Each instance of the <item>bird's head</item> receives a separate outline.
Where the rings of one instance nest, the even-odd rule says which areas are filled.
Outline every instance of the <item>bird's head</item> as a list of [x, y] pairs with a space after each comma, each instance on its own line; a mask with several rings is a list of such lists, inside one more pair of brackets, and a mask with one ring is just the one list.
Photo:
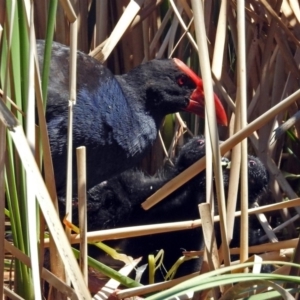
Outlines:
[[181, 172], [189, 167], [194, 163], [200, 159], [205, 155], [205, 140], [204, 136], [198, 136], [191, 139], [184, 145], [182, 147], [180, 151], [176, 160], [176, 165], [177, 169]]
[[[204, 116], [204, 96], [202, 80], [187, 66], [177, 58], [172, 59], [155, 59], [140, 65], [133, 69], [122, 78], [127, 84], [121, 83], [124, 91], [129, 95], [128, 98], [135, 98], [144, 104], [146, 110], [160, 121], [165, 115], [181, 111], [185, 111], [196, 114], [203, 118]], [[223, 106], [218, 97], [214, 95], [217, 122], [221, 125], [228, 125], [227, 117]], [[137, 97], [133, 96], [133, 90], [139, 96]]]
[[248, 155], [248, 179], [249, 199], [249, 203], [250, 207], [252, 207], [254, 203], [258, 201], [260, 197], [267, 188], [269, 180], [269, 174], [262, 162], [258, 158], [251, 155]]
[[[194, 113], [198, 115], [204, 119], [204, 96], [203, 83], [201, 79], [185, 64], [180, 60], [176, 58], [173, 58], [175, 65], [181, 70], [182, 74], [181, 76], [178, 76], [177, 81], [178, 85], [184, 87], [188, 82], [192, 81], [195, 86], [195, 88], [190, 96], [188, 106], [183, 110]], [[217, 123], [221, 125], [227, 126], [228, 124], [227, 117], [223, 106], [221, 102], [216, 94], [214, 94], [214, 100], [216, 112]]]

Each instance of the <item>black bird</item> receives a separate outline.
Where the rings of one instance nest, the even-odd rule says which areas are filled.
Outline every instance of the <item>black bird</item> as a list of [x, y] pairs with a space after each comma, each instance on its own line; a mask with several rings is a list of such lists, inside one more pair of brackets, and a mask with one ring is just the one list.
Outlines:
[[[178, 208], [184, 207], [187, 197], [192, 196], [189, 202], [197, 203], [199, 197], [203, 198], [203, 189], [205, 189], [205, 171], [199, 174], [149, 211], [145, 211], [141, 206], [142, 202], [160, 188], [166, 183], [199, 159], [205, 155], [205, 139], [202, 137], [197, 137], [192, 139], [184, 145], [175, 161], [175, 165], [158, 171], [156, 175], [152, 176], [147, 175], [143, 172], [135, 169], [128, 170], [106, 181], [103, 181], [87, 191], [88, 227], [88, 231], [137, 225], [146, 220], [157, 223], [170, 221], [176, 221], [176, 216], [181, 221], [186, 215], [186, 220], [193, 218], [197, 218], [199, 215], [197, 211], [194, 213], [189, 211], [189, 207], [195, 208], [191, 205], [182, 211]], [[65, 197], [59, 197], [59, 201], [63, 204], [65, 203]], [[77, 219], [76, 211], [74, 211], [74, 222], [77, 223]], [[73, 200], [75, 208], [77, 203], [76, 195]], [[155, 220], [152, 219], [155, 214]]]
[[[269, 180], [269, 174], [259, 158], [248, 154], [248, 200], [249, 208], [254, 208], [257, 203], [258, 205], [262, 196], [267, 192], [267, 188]], [[249, 233], [248, 231], [249, 239], [249, 245], [251, 246], [259, 244], [259, 240], [260, 236], [264, 233], [264, 231], [255, 215], [249, 215]], [[230, 245], [232, 247], [240, 247], [240, 218], [236, 218], [235, 223], [233, 238]], [[237, 210], [240, 210], [240, 198], [237, 198]], [[227, 184], [224, 184], [226, 190], [227, 190], [229, 182], [228, 180]]]
[[[161, 187], [168, 181], [190, 166], [194, 162], [204, 156], [205, 152], [205, 139], [202, 137], [195, 137], [183, 146], [175, 162], [175, 166], [170, 166], [160, 171], [154, 176], [149, 176], [140, 171], [133, 169], [126, 171], [119, 175], [101, 183], [87, 191], [88, 227], [88, 231], [130, 226], [189, 220], [199, 218], [197, 204], [205, 201], [205, 171], [199, 174], [150, 210], [146, 212], [141, 206], [142, 202]], [[147, 262], [147, 255], [161, 249], [165, 251], [164, 265], [168, 270], [182, 254], [183, 249], [191, 250], [200, 249], [202, 244], [201, 229], [159, 234], [127, 239], [120, 242], [122, 252], [134, 257], [143, 256], [143, 261]], [[179, 275], [184, 275], [200, 268], [200, 259], [185, 262], [180, 268]], [[61, 212], [65, 211], [64, 207], [65, 197], [59, 197]], [[91, 256], [99, 256], [99, 250], [91, 249]], [[156, 281], [163, 281], [163, 275], [158, 272], [156, 277]], [[78, 222], [76, 208], [73, 213], [74, 223]], [[76, 196], [73, 201], [75, 209], [77, 205]], [[147, 281], [143, 275], [143, 283]]]
[[[142, 209], [141, 204], [144, 200], [160, 188], [168, 181], [176, 176], [200, 158], [204, 156], [205, 152], [205, 139], [202, 137], [195, 137], [183, 146], [177, 158], [176, 158], [174, 167], [170, 166], [160, 171], [154, 176], [147, 176], [143, 172], [135, 170], [129, 170], [109, 180], [103, 182], [90, 189], [87, 194], [88, 218], [88, 231], [95, 230], [149, 224], [190, 220], [199, 218], [197, 204], [205, 201], [205, 172], [202, 172], [150, 210], [146, 211]], [[123, 252], [134, 257], [144, 256], [145, 260], [148, 253], [154, 253], [160, 249], [164, 249], [165, 253], [164, 265], [168, 270], [182, 254], [183, 249], [191, 250], [200, 249], [202, 241], [200, 228], [194, 230], [182, 231], [142, 237], [127, 239], [121, 243], [122, 251]], [[200, 259], [185, 262], [180, 268], [179, 275], [187, 274], [200, 268]], [[75, 210], [73, 214], [75, 224], [77, 221], [77, 213]], [[161, 281], [164, 277], [159, 273], [156, 279]], [[59, 197], [60, 203], [64, 204], [65, 200], [64, 197]], [[75, 198], [73, 202], [76, 208], [77, 199]], [[61, 205], [61, 211], [64, 211], [64, 205]], [[95, 251], [91, 253], [94, 255]]]
[[[77, 60], [77, 102], [74, 108], [73, 143], [74, 148], [84, 145], [87, 150], [87, 184], [89, 188], [122, 172], [135, 166], [141, 159], [156, 139], [158, 130], [165, 115], [180, 111], [185, 111], [195, 113], [202, 117], [204, 113], [204, 95], [201, 79], [181, 61], [177, 59], [152, 60], [133, 69], [126, 74], [119, 76], [114, 76], [109, 70], [96, 60], [84, 53], [78, 51]], [[69, 47], [54, 42], [52, 48], [46, 117], [55, 174], [55, 179], [58, 193], [64, 193], [66, 172], [67, 124], [69, 91]], [[223, 106], [215, 94], [216, 116], [219, 124], [227, 126], [227, 118]], [[43, 63], [44, 41], [38, 41], [37, 46], [40, 68]], [[74, 157], [74, 167], [73, 182], [76, 183], [76, 162]]]
[[249, 193], [248, 197], [249, 207], [253, 208], [255, 203], [258, 202], [266, 189], [269, 181], [269, 174], [260, 159], [254, 156], [250, 155], [248, 155], [248, 181]]
[[[147, 176], [143, 172], [132, 169], [124, 172], [120, 175], [103, 182], [90, 189], [87, 194], [88, 218], [88, 231], [149, 224], [153, 224], [199, 219], [198, 204], [205, 202], [205, 179], [205, 170], [199, 174], [148, 211], [142, 210], [141, 203], [165, 184], [202, 157], [205, 153], [205, 139], [201, 137], [194, 137], [182, 147], [175, 161], [174, 167], [170, 166], [160, 171], [154, 176]], [[157, 250], [164, 249], [165, 253], [164, 265], [168, 270], [182, 254], [182, 250], [199, 250], [202, 246], [202, 235], [201, 228], [196, 229], [151, 235], [127, 239], [121, 243], [121, 251], [134, 257], [142, 256], [146, 258], [149, 253], [156, 253]], [[249, 179], [249, 207], [253, 206], [265, 189], [268, 183], [268, 173], [258, 158], [249, 155], [248, 161]], [[194, 259], [184, 263], [178, 270], [177, 276], [182, 276], [200, 269], [201, 259]], [[250, 244], [257, 244], [257, 230], [261, 230], [254, 222], [249, 225], [255, 224], [253, 231], [250, 227], [249, 235], [251, 239]], [[228, 168], [224, 168], [223, 173], [225, 193], [227, 193], [230, 173]], [[232, 244], [238, 245], [240, 240], [238, 222], [237, 222]], [[59, 197], [61, 211], [64, 211], [65, 197]], [[156, 279], [161, 281], [165, 274], [158, 273]], [[74, 222], [77, 223], [77, 212], [74, 208]], [[77, 197], [72, 200], [76, 209]], [[93, 250], [92, 255], [97, 255]], [[218, 237], [218, 226], [216, 227]]]

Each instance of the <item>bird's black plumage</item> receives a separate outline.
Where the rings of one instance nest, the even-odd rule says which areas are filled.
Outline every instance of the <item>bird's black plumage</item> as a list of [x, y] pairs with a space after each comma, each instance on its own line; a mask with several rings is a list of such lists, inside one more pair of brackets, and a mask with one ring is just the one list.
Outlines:
[[[203, 91], [201, 81], [190, 69], [180, 62], [181, 70], [178, 66], [178, 60], [169, 59], [153, 60], [139, 66], [121, 76], [114, 76], [107, 68], [91, 57], [81, 52], [77, 53], [77, 101], [74, 107], [73, 138], [73, 147], [86, 146], [87, 156], [87, 187], [91, 188], [101, 181], [106, 180], [137, 164], [151, 146], [156, 138], [158, 129], [165, 115], [182, 110], [203, 114]], [[66, 175], [67, 135], [69, 76], [69, 48], [61, 44], [54, 42], [52, 47], [46, 116], [57, 189], [59, 194], [64, 189]], [[226, 125], [227, 119], [224, 110], [216, 96], [217, 110], [218, 121]], [[37, 41], [37, 51], [41, 67], [43, 63], [44, 41]], [[76, 172], [76, 162], [74, 157], [74, 183]]]
[[260, 196], [261, 196], [263, 191], [265, 191], [269, 181], [269, 175], [266, 169], [260, 160], [260, 159], [254, 156], [250, 155], [248, 155], [248, 179], [249, 193], [248, 197], [249, 207], [253, 207], [254, 203], [260, 200]]
[[[259, 204], [259, 200], [264, 194], [267, 190], [269, 179], [269, 175], [266, 169], [260, 160], [260, 159], [252, 155], [248, 155], [248, 200], [249, 208], [254, 208], [256, 204]], [[249, 245], [251, 246], [259, 244], [259, 237], [263, 234], [263, 230], [256, 216], [254, 215], [249, 215], [249, 233], [248, 231]], [[233, 238], [230, 245], [232, 247], [240, 247], [240, 218], [236, 218], [234, 227], [234, 231]], [[240, 210], [240, 199], [238, 193], [237, 206], [237, 210]], [[229, 180], [228, 182], [224, 184], [226, 191], [228, 188]]]
[[[147, 224], [182, 221], [199, 218], [197, 205], [205, 201], [205, 173], [203, 172], [177, 190], [149, 211], [144, 211], [140, 205], [143, 201], [168, 181], [180, 173], [205, 154], [205, 141], [203, 137], [195, 137], [183, 146], [175, 162], [175, 166], [159, 172], [156, 176], [147, 176], [142, 171], [130, 170], [97, 185], [88, 191], [88, 230], [95, 230]], [[199, 250], [202, 244], [201, 229], [182, 231], [135, 238], [127, 239], [123, 244], [123, 251], [135, 257], [142, 256], [160, 249], [165, 249], [165, 257], [164, 264], [168, 270], [180, 255], [183, 249], [190, 250]], [[267, 172], [257, 157], [249, 156], [248, 162], [249, 172], [249, 207], [255, 202], [266, 187], [268, 180]], [[179, 268], [179, 275], [187, 274], [198, 269], [200, 264], [200, 259], [186, 262]], [[229, 181], [229, 169], [224, 169], [223, 173], [225, 190], [227, 190]], [[233, 244], [239, 243], [239, 229], [237, 229], [233, 239]], [[255, 236], [250, 228], [250, 237]], [[65, 198], [60, 198], [62, 204]]]
[[[140, 207], [142, 202], [166, 183], [199, 159], [205, 154], [205, 138], [196, 136], [183, 146], [176, 159], [174, 167], [168, 167], [154, 176], [148, 176], [138, 170], [129, 170], [88, 190], [88, 230], [95, 230], [139, 225], [181, 221], [191, 220], [199, 218], [198, 204], [205, 202], [205, 172], [202, 172], [147, 212]], [[194, 229], [127, 239], [123, 243], [122, 251], [134, 257], [145, 256], [150, 253], [154, 253], [158, 250], [164, 249], [165, 253], [164, 265], [168, 270], [181, 255], [183, 249], [190, 250], [199, 250], [202, 245], [202, 234], [200, 229]], [[248, 161], [249, 179], [249, 208], [258, 200], [261, 193], [265, 190], [268, 183], [268, 173], [258, 158], [249, 155]], [[184, 275], [199, 269], [201, 259], [194, 259], [183, 264], [178, 271], [178, 275]], [[249, 231], [250, 244], [258, 243], [256, 231], [260, 228], [254, 220], [254, 228]], [[227, 192], [229, 181], [229, 169], [224, 168], [223, 173], [225, 193]], [[236, 228], [232, 242], [234, 246], [239, 244], [239, 228]], [[64, 204], [64, 198], [59, 198], [60, 202]], [[162, 279], [159, 274], [157, 279]], [[73, 199], [75, 204], [77, 199]]]
[[[141, 206], [142, 202], [161, 187], [168, 181], [173, 178], [203, 156], [205, 153], [205, 140], [201, 136], [193, 139], [183, 146], [175, 162], [174, 167], [170, 166], [154, 176], [149, 176], [140, 171], [134, 170], [129, 170], [109, 180], [103, 182], [90, 189], [87, 194], [88, 218], [88, 230], [95, 230], [147, 224], [151, 224], [189, 220], [199, 218], [197, 204], [205, 201], [205, 172], [202, 172], [150, 210], [146, 212]], [[201, 231], [199, 228], [194, 230], [183, 231], [133, 238], [122, 241], [121, 251], [134, 257], [143, 256], [146, 261], [148, 253], [156, 253], [157, 250], [164, 249], [165, 253], [164, 265], [167, 269], [171, 267], [176, 260], [181, 256], [184, 249], [191, 250], [200, 249], [202, 244]], [[180, 268], [179, 275], [183, 275], [197, 269], [200, 263], [199, 259], [187, 262]], [[64, 197], [59, 197], [60, 203], [64, 204], [65, 200]], [[164, 279], [158, 271], [157, 280]], [[75, 205], [77, 201], [75, 197], [74, 201]], [[75, 224], [77, 216], [75, 212]]]
[[[198, 217], [198, 212], [189, 211], [189, 206], [193, 209], [193, 205], [185, 206], [186, 199], [191, 196], [190, 203], [197, 203], [199, 198], [203, 199], [203, 190], [205, 187], [205, 172], [202, 172], [149, 211], [145, 211], [141, 206], [142, 202], [160, 188], [166, 183], [199, 159], [205, 154], [205, 140], [201, 137], [193, 138], [182, 147], [174, 166], [170, 166], [160, 171], [154, 176], [147, 175], [141, 171], [134, 169], [126, 171], [108, 180], [96, 185], [87, 191], [88, 223], [88, 231], [95, 230], [137, 225], [146, 220], [157, 223], [171, 221], [182, 220], [186, 214], [186, 220]], [[58, 197], [61, 203], [65, 202], [65, 197]], [[77, 204], [77, 198], [75, 197], [73, 203]], [[179, 209], [185, 207], [184, 211]], [[152, 219], [155, 214], [155, 220]]]

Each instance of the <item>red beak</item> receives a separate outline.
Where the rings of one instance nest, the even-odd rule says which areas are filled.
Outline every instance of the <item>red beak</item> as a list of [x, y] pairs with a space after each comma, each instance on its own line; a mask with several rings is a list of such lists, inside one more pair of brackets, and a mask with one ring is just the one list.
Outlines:
[[[196, 114], [203, 118], [204, 118], [204, 98], [203, 83], [201, 79], [186, 65], [180, 60], [174, 57], [173, 59], [178, 68], [187, 75], [193, 80], [197, 87], [193, 92], [190, 98], [189, 104], [185, 110]], [[224, 107], [216, 94], [214, 94], [214, 98], [216, 113], [217, 123], [226, 127], [228, 124], [227, 118]]]

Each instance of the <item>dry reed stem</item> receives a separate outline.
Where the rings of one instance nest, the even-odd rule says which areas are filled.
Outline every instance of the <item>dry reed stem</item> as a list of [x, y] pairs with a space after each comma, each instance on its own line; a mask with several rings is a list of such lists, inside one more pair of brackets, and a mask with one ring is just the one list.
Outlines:
[[[246, 67], [246, 55], [245, 16], [245, 1], [237, 1], [237, 21], [238, 45], [237, 52], [238, 56], [237, 67], [237, 71], [239, 75], [237, 81], [237, 101], [239, 104], [239, 110], [236, 110], [236, 122], [240, 125], [240, 129], [246, 128], [247, 124], [247, 98]], [[241, 229], [240, 240], [241, 248], [240, 259], [242, 262], [248, 260], [248, 245], [249, 243], [247, 234], [243, 234], [244, 232], [248, 232], [248, 224], [249, 220], [248, 215], [248, 162], [247, 139], [244, 139], [241, 143], [241, 214]]]
[[[269, 243], [253, 246], [249, 247], [249, 253], [257, 253], [273, 251], [278, 251], [286, 249], [295, 248], [297, 245], [299, 241], [298, 237], [294, 239], [282, 241], [279, 241], [275, 243]], [[233, 248], [230, 253], [233, 254], [238, 254], [239, 252], [239, 248]]]
[[60, 2], [67, 17], [69, 22], [72, 23], [77, 19], [77, 17], [74, 10], [72, 5], [69, 0], [60, 0]]
[[[204, 20], [204, 13], [202, 3], [195, 0], [191, 1], [195, 19], [195, 30], [198, 48], [198, 53], [203, 81], [204, 92], [206, 97], [206, 106], [205, 115], [206, 125], [209, 129], [211, 145], [213, 154], [213, 163], [216, 185], [218, 208], [220, 214], [221, 232], [221, 236], [223, 241], [227, 240], [226, 216], [225, 199], [223, 184], [221, 160], [220, 152], [218, 148], [219, 139], [216, 124], [215, 108], [213, 100], [213, 94], [210, 63], [208, 52]], [[224, 243], [222, 248], [225, 264], [230, 266], [230, 259], [227, 244]], [[145, 209], [144, 203], [142, 205]]]
[[[214, 224], [212, 220], [210, 204], [208, 203], [203, 203], [198, 206], [199, 211], [202, 222], [202, 228], [204, 244], [205, 253], [204, 255], [202, 264], [207, 264], [209, 271], [215, 270], [220, 268], [220, 264], [217, 246], [214, 230]], [[222, 289], [223, 292], [223, 287], [219, 287], [212, 290], [216, 299]], [[202, 270], [202, 265], [201, 268]]]
[[118, 42], [124, 34], [127, 29], [141, 8], [145, 0], [139, 0], [135, 1], [130, 1], [124, 12], [118, 22], [111, 34], [109, 38], [106, 42], [101, 52], [100, 59], [102, 62], [106, 60]]
[[164, 282], [152, 284], [150, 284], [146, 286], [131, 288], [125, 290], [119, 291], [116, 293], [120, 300], [121, 299], [138, 295], [142, 295], [151, 293], [167, 289], [196, 276], [200, 273], [196, 272], [191, 274], [190, 274], [176, 279]]
[[82, 238], [80, 244], [80, 253], [79, 264], [86, 284], [88, 284], [88, 264], [87, 257], [88, 253], [87, 248], [87, 239], [86, 235], [87, 229], [87, 206], [86, 183], [86, 148], [84, 146], [76, 148], [78, 182], [78, 208], [79, 222], [80, 234]]
[[[202, 222], [200, 218], [196, 220], [157, 224], [151, 225], [145, 225], [122, 228], [109, 229], [97, 231], [88, 232], [87, 235], [88, 241], [91, 242], [109, 240], [141, 236], [151, 234], [169, 232], [180, 230], [192, 229], [198, 227], [202, 227]], [[262, 206], [257, 208], [253, 208], [248, 210], [249, 215], [260, 213], [264, 213], [285, 208], [289, 208], [294, 207], [300, 205], [300, 198], [299, 198], [288, 201]], [[71, 243], [78, 243], [80, 240], [80, 235], [72, 235]], [[236, 217], [241, 215], [241, 211], [237, 211], [233, 214]], [[219, 216], [214, 216], [214, 222], [219, 222]], [[45, 246], [47, 246], [49, 239], [45, 239]]]
[[[66, 189], [66, 213], [71, 221], [72, 223], [72, 211], [73, 175], [73, 117], [74, 115], [73, 110], [76, 103], [76, 86], [77, 78], [76, 80], [77, 68], [77, 20], [75, 19], [73, 23], [70, 24], [70, 48], [69, 57], [70, 61], [69, 66], [69, 99], [65, 99], [65, 101], [68, 101], [68, 119], [67, 142], [67, 162]], [[69, 239], [70, 235], [70, 230], [66, 227], [66, 233]]]

